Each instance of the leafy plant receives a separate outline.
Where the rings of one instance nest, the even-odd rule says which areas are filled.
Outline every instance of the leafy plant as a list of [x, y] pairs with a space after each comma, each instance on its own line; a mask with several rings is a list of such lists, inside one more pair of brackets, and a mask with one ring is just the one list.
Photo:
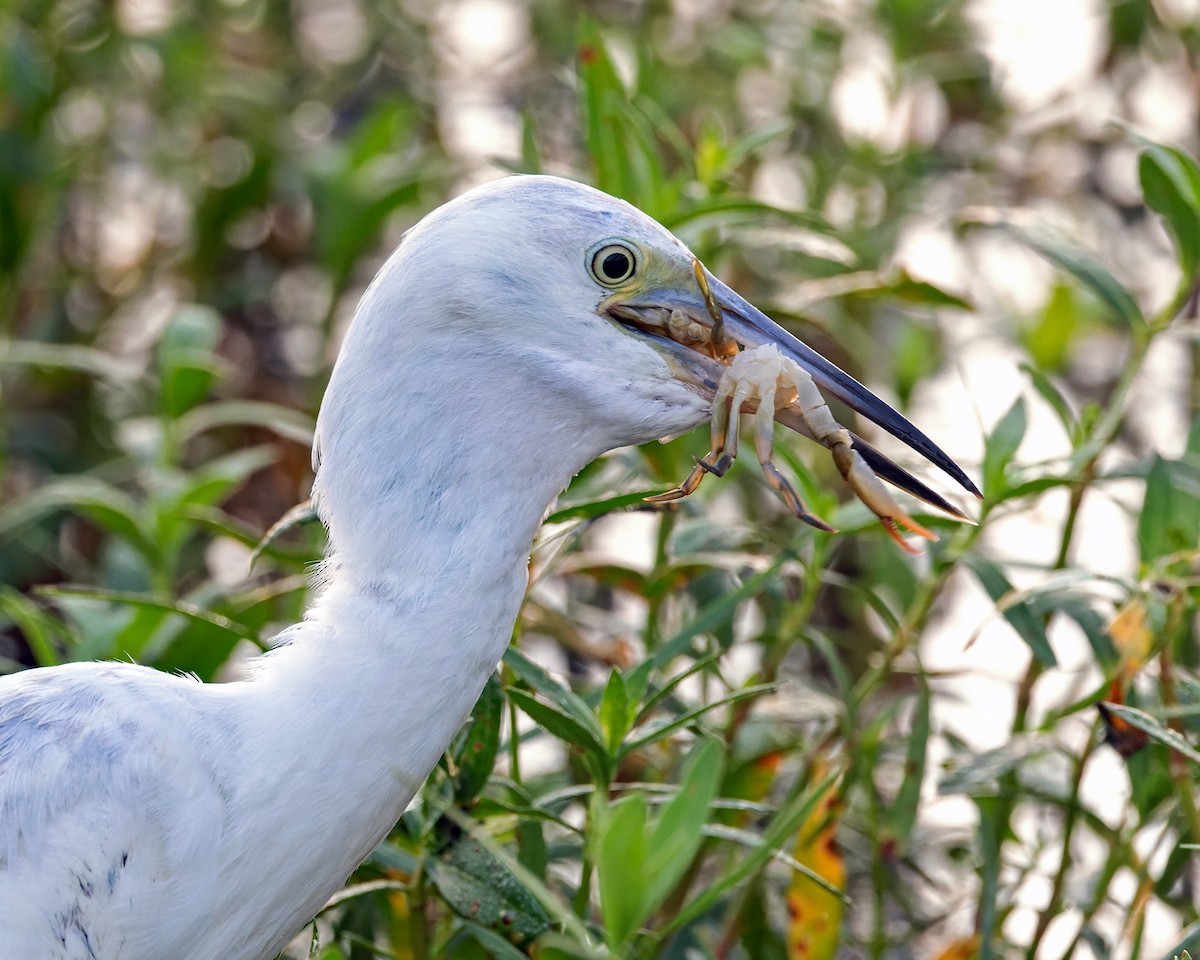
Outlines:
[[[1170, 146], [1062, 109], [1039, 113], [1009, 93], [978, 18], [962, 2], [886, 3], [845, 11], [814, 3], [687, 7], [530, 3], [514, 31], [473, 25], [492, 5], [338, 4], [338, 30], [311, 4], [102, 5], [54, 0], [0, 11], [0, 427], [0, 670], [111, 656], [219, 679], [303, 611], [308, 565], [322, 553], [320, 525], [304, 524], [313, 418], [340, 328], [380, 260], [408, 226], [465, 180], [499, 168], [570, 173], [630, 200], [677, 232], [706, 263], [823, 353], [933, 418], [926, 390], [981, 367], [979, 345], [1011, 375], [1009, 392], [973, 384], [982, 412], [958, 440], [986, 494], [974, 526], [921, 515], [943, 538], [915, 562], [898, 553], [820, 455], [782, 440], [778, 454], [813, 509], [842, 532], [824, 536], [783, 519], [751, 464], [671, 510], [648, 508], [643, 497], [678, 481], [707, 448], [706, 432], [609, 456], [583, 470], [546, 522], [512, 646], [465, 727], [411, 808], [289, 955], [336, 958], [710, 958], [1187, 956], [1200, 942], [1197, 884], [1200, 682], [1197, 648], [1200, 439], [1194, 384], [1165, 384], [1164, 356], [1190, 370], [1200, 249], [1200, 173], [1193, 143]], [[1146, 0], [1107, 8], [1107, 45], [1088, 84], [1123, 117], [1139, 116], [1131, 75], [1195, 76], [1196, 29]], [[485, 32], [500, 65], [472, 88], [456, 44]], [[485, 113], [514, 141], [482, 159], [460, 134]], [[983, 688], [969, 665], [990, 644], [991, 671], [1016, 670]], [[1146, 425], [1157, 416], [1185, 426], [1167, 443]], [[931, 236], [945, 271], [912, 252]]]

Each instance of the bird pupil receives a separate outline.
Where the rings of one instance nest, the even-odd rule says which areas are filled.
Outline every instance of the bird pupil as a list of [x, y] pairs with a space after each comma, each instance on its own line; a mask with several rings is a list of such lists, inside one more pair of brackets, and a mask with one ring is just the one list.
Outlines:
[[626, 276], [629, 270], [629, 258], [625, 253], [615, 252], [606, 256], [602, 262], [602, 270], [606, 277], [613, 280], [620, 279]]

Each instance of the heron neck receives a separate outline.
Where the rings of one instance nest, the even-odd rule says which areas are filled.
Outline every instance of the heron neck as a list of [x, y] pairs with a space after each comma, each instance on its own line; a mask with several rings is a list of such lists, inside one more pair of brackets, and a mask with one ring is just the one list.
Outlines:
[[[263, 667], [297, 685], [310, 685], [315, 700], [343, 699], [345, 710], [361, 714], [373, 700], [381, 709], [368, 715], [356, 735], [393, 743], [386, 765], [413, 742], [426, 752], [407, 772], [421, 782], [467, 715], [507, 645], [526, 588], [529, 548], [548, 507], [579, 469], [613, 443], [610, 437], [595, 437], [585, 414], [564, 402], [546, 403], [545, 387], [490, 357], [483, 363], [460, 357], [439, 383], [436, 362], [416, 363], [390, 384], [358, 376], [353, 366], [336, 371], [321, 416], [321, 461], [313, 493], [330, 534], [330, 552], [323, 570], [324, 585], [289, 647]], [[292, 702], [313, 702], [298, 694]]]
[[[423, 416], [398, 416], [390, 403], [358, 408], [352, 417], [335, 416], [323, 425], [339, 433], [326, 441], [317, 490], [332, 539], [322, 589], [303, 622], [287, 632], [284, 645], [260, 660], [257, 678], [241, 686], [248, 696], [244, 736], [246, 830], [251, 834], [301, 828], [310, 840], [303, 853], [310, 888], [300, 909], [309, 916], [389, 831], [466, 719], [507, 644], [526, 588], [529, 547], [547, 508], [573, 474], [599, 451], [588, 449], [568, 424], [553, 423], [534, 406], [503, 410], [467, 399]], [[266, 799], [299, 782], [304, 796], [286, 807], [287, 824]]]
[[[529, 385], [496, 383], [496, 376], [474, 386], [421, 384], [357, 409], [352, 416], [322, 416], [321, 462], [313, 494], [330, 535], [329, 568], [331, 578], [407, 596], [424, 605], [442, 599], [459, 604], [465, 590], [472, 598], [499, 574], [526, 563], [532, 541], [547, 509], [575, 473], [607, 447], [586, 442], [586, 431], [548, 415], [546, 404], [530, 396]], [[502, 406], [493, 397], [506, 398]]]
[[[395, 417], [387, 407], [361, 417], [350, 429], [361, 432], [361, 444], [328, 445], [316, 488], [322, 514], [330, 533], [330, 552], [325, 569], [327, 584], [308, 617], [343, 631], [346, 624], [362, 624], [368, 640], [392, 648], [415, 645], [424, 657], [445, 652], [458, 672], [469, 666], [482, 684], [505, 649], [524, 592], [530, 547], [548, 508], [576, 472], [599, 452], [585, 448], [578, 432], [552, 420], [532, 400], [498, 407], [477, 396], [444, 403], [440, 409], [410, 396], [399, 403], [399, 409], [429, 409], [429, 415]], [[522, 397], [520, 390], [511, 386], [497, 395]]]

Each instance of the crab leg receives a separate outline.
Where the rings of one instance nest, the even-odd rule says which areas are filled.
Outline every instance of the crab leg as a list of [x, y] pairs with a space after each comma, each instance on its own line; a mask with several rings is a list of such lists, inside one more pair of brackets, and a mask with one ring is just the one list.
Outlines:
[[[670, 502], [687, 496], [696, 491], [706, 472], [722, 477], [738, 454], [737, 420], [742, 412], [754, 413], [756, 451], [768, 482], [778, 493], [791, 512], [801, 520], [825, 532], [836, 532], [833, 527], [809, 512], [791, 484], [772, 462], [775, 411], [780, 407], [789, 405], [797, 398], [797, 390], [788, 377], [781, 374], [785, 360], [773, 347], [763, 347], [736, 355], [718, 384], [712, 403], [711, 428], [712, 450], [700, 460], [681, 484], [661, 494], [645, 498], [650, 502]], [[802, 370], [795, 366], [800, 375], [805, 376]]]
[[777, 408], [776, 398], [777, 382], [765, 389], [754, 416], [754, 431], [756, 452], [767, 482], [775, 489], [786, 506], [796, 517], [816, 528], [832, 534], [837, 530], [809, 511], [788, 479], [773, 463], [774, 427], [774, 414]]
[[908, 552], [917, 553], [901, 536], [900, 527], [926, 539], [936, 540], [937, 536], [903, 511], [875, 473], [868, 467], [861, 454], [854, 449], [852, 435], [836, 421], [810, 375], [793, 362], [781, 356], [781, 379], [786, 378], [796, 390], [800, 416], [815, 439], [830, 450], [839, 471], [859, 499], [879, 517], [892, 539]]
[[646, 502], [657, 503], [671, 502], [688, 496], [695, 492], [706, 474], [711, 473], [719, 477], [724, 475], [737, 453], [737, 434], [736, 425], [731, 435], [729, 429], [731, 410], [730, 395], [734, 390], [732, 378], [723, 374], [712, 402], [710, 427], [711, 433], [711, 451], [698, 461], [683, 482], [668, 491], [645, 498]]
[[905, 513], [853, 445], [854, 437], [836, 421], [809, 373], [770, 344], [737, 354], [719, 381], [712, 405], [712, 448], [679, 486], [647, 500], [658, 503], [680, 499], [694, 492], [707, 472], [722, 476], [738, 453], [736, 422], [741, 412], [753, 413], [756, 452], [767, 480], [791, 512], [800, 519], [826, 532], [835, 532], [827, 523], [809, 512], [792, 485], [772, 462], [775, 412], [790, 408], [799, 418], [805, 431], [830, 451], [839, 471], [859, 499], [880, 518], [892, 539], [909, 552], [917, 553], [903, 538], [900, 528], [933, 541], [938, 537]]

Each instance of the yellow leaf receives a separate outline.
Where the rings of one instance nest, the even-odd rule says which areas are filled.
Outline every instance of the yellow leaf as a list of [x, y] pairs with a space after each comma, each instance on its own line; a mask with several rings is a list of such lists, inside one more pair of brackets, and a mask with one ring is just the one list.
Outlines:
[[[796, 872], [786, 896], [790, 919], [787, 935], [787, 954], [793, 960], [832, 960], [836, 956], [843, 910], [843, 900], [818, 885], [808, 877]], [[792, 857], [841, 891], [845, 886], [845, 864], [836, 840], [836, 828], [840, 818], [840, 804], [835, 781], [818, 802], [799, 832]]]
[[975, 934], [967, 937], [960, 938], [951, 942], [934, 960], [973, 960], [978, 954], [981, 941], [979, 934]]
[[1131, 679], [1141, 667], [1150, 654], [1153, 644], [1153, 636], [1149, 627], [1146, 608], [1143, 598], [1133, 595], [1116, 613], [1108, 625], [1107, 630], [1121, 659], [1120, 674], [1124, 681]]
[[[772, 750], [739, 765], [728, 774], [724, 788], [727, 797], [756, 802], [761, 802], [766, 798], [775, 780], [784, 755], [784, 751]], [[721, 822], [737, 826], [745, 826], [755, 815], [750, 810], [720, 811]]]

